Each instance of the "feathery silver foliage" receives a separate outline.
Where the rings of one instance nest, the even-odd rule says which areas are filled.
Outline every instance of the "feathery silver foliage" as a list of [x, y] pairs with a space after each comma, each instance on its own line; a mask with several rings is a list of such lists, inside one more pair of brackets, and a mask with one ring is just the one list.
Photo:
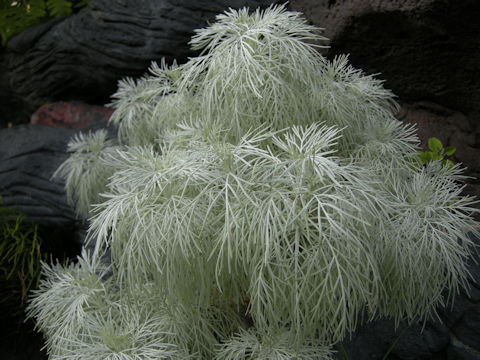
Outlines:
[[[190, 44], [201, 54], [182, 65], [153, 64], [144, 78], [122, 80], [111, 104], [115, 111], [110, 122], [118, 127], [118, 144], [107, 139], [105, 131], [75, 137], [69, 145], [70, 156], [55, 173], [66, 180], [67, 196], [82, 217], [90, 216], [89, 239], [96, 249], [73, 266], [45, 265], [41, 288], [34, 293], [27, 311], [47, 338], [47, 346], [51, 359], [269, 359], [330, 359], [330, 347], [356, 329], [359, 313], [419, 321], [435, 316], [437, 307], [444, 304], [443, 291], [450, 297], [468, 284], [466, 266], [472, 244], [465, 231], [473, 229], [474, 199], [462, 194], [462, 168], [458, 165], [447, 169], [434, 161], [422, 167], [412, 160], [419, 148], [415, 129], [396, 121], [394, 96], [374, 77], [352, 67], [344, 55], [330, 61], [318, 54], [315, 44], [325, 39], [297, 13], [286, 11], [285, 6], [272, 6], [265, 10], [231, 9], [217, 17], [216, 23], [196, 31]], [[109, 250], [111, 265], [104, 270], [99, 259]]]

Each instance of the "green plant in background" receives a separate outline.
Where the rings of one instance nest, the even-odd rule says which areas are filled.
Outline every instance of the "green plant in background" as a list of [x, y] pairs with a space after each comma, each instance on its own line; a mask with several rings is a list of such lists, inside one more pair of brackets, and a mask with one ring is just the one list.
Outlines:
[[41, 250], [41, 241], [38, 235], [36, 226], [26, 221], [23, 215], [17, 211], [4, 207], [0, 196], [0, 268], [3, 287], [2, 302], [3, 305], [14, 302], [13, 307], [21, 307], [24, 303], [30, 290], [37, 287], [40, 276], [41, 262], [45, 257]]
[[64, 243], [60, 243], [55, 239], [45, 236], [45, 231], [28, 219], [26, 215], [15, 209], [5, 206], [0, 195], [0, 320], [3, 343], [5, 348], [2, 357], [12, 354], [35, 354], [37, 359], [43, 346], [41, 336], [35, 333], [35, 323], [30, 319], [26, 319], [25, 312], [29, 292], [38, 288], [41, 271], [43, 261], [50, 261], [58, 257], [62, 263], [66, 263], [67, 249]]
[[330, 359], [331, 348], [357, 327], [360, 313], [367, 312], [371, 318], [385, 316], [412, 323], [434, 317], [445, 289], [450, 297], [467, 283], [466, 259], [470, 256], [472, 243], [463, 229], [472, 229], [473, 198], [461, 195], [461, 170], [457, 165], [445, 172], [439, 159], [414, 168], [409, 158], [417, 155], [419, 142], [414, 130], [393, 117], [397, 107], [391, 92], [383, 88], [382, 82], [351, 67], [344, 55], [330, 61], [321, 56], [313, 44], [325, 39], [297, 13], [286, 11], [284, 6], [273, 6], [264, 11], [231, 10], [221, 14], [213, 25], [196, 31], [190, 45], [201, 54], [182, 65], [152, 64], [149, 76], [121, 81], [114, 97], [112, 123], [118, 127], [118, 140], [108, 139], [106, 130], [75, 137], [69, 144], [70, 156], [55, 173], [66, 180], [68, 197], [80, 215], [90, 219], [88, 240], [95, 250], [84, 250], [76, 265], [44, 265], [44, 277], [29, 303], [28, 314], [45, 335], [50, 359]]
[[86, 6], [89, 0], [19, 0], [15, 1], [9, 0], [0, 0], [0, 34], [3, 47], [10, 37], [30, 27], [54, 18], [71, 14], [81, 9]]
[[441, 161], [442, 165], [448, 168], [454, 167], [454, 163], [450, 160], [445, 158], [446, 156], [450, 156], [454, 154], [456, 150], [456, 148], [452, 146], [448, 146], [444, 148], [442, 143], [438, 138], [433, 137], [428, 139], [428, 146], [429, 150], [425, 151], [419, 151], [419, 155], [418, 155], [422, 165], [426, 165], [428, 162], [435, 161]]

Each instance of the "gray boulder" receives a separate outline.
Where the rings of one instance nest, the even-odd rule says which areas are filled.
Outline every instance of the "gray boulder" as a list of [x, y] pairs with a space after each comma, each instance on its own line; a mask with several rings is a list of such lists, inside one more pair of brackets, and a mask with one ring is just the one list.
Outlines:
[[80, 246], [84, 239], [84, 232], [85, 224], [76, 217], [74, 211], [67, 202], [63, 182], [51, 179], [53, 173], [67, 157], [67, 143], [76, 131], [71, 129], [61, 128], [52, 128], [39, 125], [20, 125], [0, 131], [0, 195], [5, 206], [19, 210], [26, 215], [26, 219], [37, 225], [40, 236], [50, 243], [58, 246], [69, 255], [74, 256], [79, 253]]
[[60, 128], [54, 128], [32, 125], [22, 125], [0, 131], [0, 193], [6, 206], [15, 208], [27, 214], [31, 220], [40, 225], [56, 225], [60, 226], [72, 222], [75, 217], [71, 208], [66, 202], [65, 193], [62, 183], [51, 179], [52, 174], [56, 169], [67, 157], [66, 148], [68, 142], [74, 131], [70, 129]]
[[405, 102], [427, 100], [462, 112], [467, 115], [480, 115], [480, 74], [477, 70], [480, 59], [480, 23], [478, 19], [480, 15], [480, 7], [477, 0], [409, 0], [395, 1], [373, 0], [293, 0], [289, 3], [293, 9], [303, 12], [312, 23], [325, 28], [325, 36], [331, 39], [331, 47], [326, 54], [331, 57], [337, 54], [350, 54], [350, 61], [355, 67], [363, 69], [368, 73], [379, 73], [386, 86], [391, 89]]

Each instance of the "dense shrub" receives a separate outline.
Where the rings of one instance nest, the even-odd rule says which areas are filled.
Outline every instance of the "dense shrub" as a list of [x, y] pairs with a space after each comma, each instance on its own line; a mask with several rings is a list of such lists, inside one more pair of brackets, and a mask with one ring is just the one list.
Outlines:
[[[249, 14], [247, 9], [226, 11], [211, 26], [197, 31], [190, 44], [201, 54], [182, 65], [153, 64], [147, 77], [122, 80], [114, 97], [112, 123], [118, 127], [118, 139], [108, 139], [106, 130], [75, 137], [68, 146], [71, 154], [56, 174], [66, 179], [69, 200], [90, 223], [89, 239], [95, 246], [93, 253], [84, 252], [77, 265], [44, 267], [44, 277], [29, 306], [29, 312], [45, 335], [51, 359], [150, 359], [154, 358], [253, 359], [329, 359], [331, 345], [340, 341], [357, 326], [359, 313], [418, 322], [435, 315], [445, 288], [450, 296], [467, 283], [465, 261], [470, 254], [471, 241], [464, 232], [471, 227], [472, 199], [462, 194], [460, 165], [443, 166], [441, 160], [411, 161], [418, 156], [418, 140], [413, 129], [394, 118], [397, 107], [391, 92], [383, 88], [382, 82], [350, 66], [345, 55], [328, 62], [315, 48], [324, 39], [296, 13], [286, 11], [282, 5]], [[111, 265], [102, 259], [111, 255]]]

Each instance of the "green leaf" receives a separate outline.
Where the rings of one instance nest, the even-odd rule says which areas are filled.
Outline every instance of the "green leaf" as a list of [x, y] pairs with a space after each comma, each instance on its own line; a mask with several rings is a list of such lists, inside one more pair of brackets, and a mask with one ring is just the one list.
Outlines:
[[426, 163], [432, 160], [433, 156], [433, 153], [429, 151], [424, 151], [426, 152], [419, 152], [419, 156], [424, 165]]
[[56, 17], [58, 17], [71, 14], [72, 12], [72, 3], [66, 0], [48, 0], [47, 3], [47, 7], [51, 16]]
[[82, 8], [86, 6], [90, 0], [82, 0], [74, 2], [74, 6], [73, 7], [77, 9], [80, 8]]
[[456, 150], [456, 148], [452, 146], [448, 146], [445, 148], [445, 152], [446, 156], [450, 156], [454, 154]]
[[2, 44], [5, 45], [9, 37], [14, 35], [21, 31], [25, 28], [24, 21], [26, 16], [25, 9], [19, 6], [15, 6], [5, 9], [1, 10], [0, 15], [0, 32], [2, 36]]
[[388, 356], [393, 350], [399, 341], [403, 336], [408, 329], [409, 329], [411, 325], [408, 325], [408, 326], [404, 328], [391, 345], [387, 351], [382, 358], [382, 360], [387, 360], [388, 358]]
[[447, 159], [443, 161], [442, 164], [444, 166], [449, 168], [450, 170], [454, 165], [454, 163], [450, 160]]
[[434, 137], [428, 139], [428, 148], [432, 151], [436, 153], [438, 153], [442, 150], [443, 146], [440, 140]]
[[46, 5], [44, 0], [31, 0], [29, 4], [30, 6], [28, 10], [26, 12], [25, 27], [29, 27], [37, 24], [46, 19], [47, 14], [47, 10]]

